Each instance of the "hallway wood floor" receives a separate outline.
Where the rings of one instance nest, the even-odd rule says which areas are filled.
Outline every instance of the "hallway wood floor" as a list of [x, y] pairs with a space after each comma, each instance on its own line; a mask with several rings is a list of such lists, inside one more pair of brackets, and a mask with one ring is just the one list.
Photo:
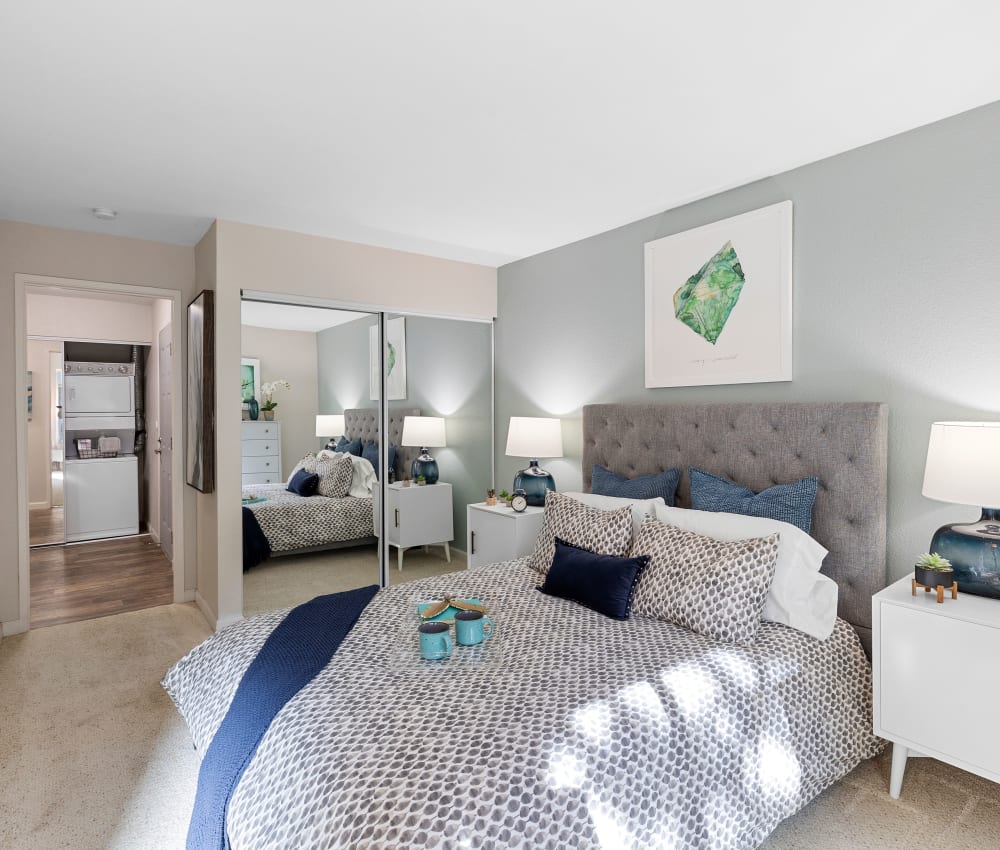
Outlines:
[[29, 510], [29, 546], [59, 543], [64, 541], [64, 508], [60, 506], [49, 508], [35, 509]]
[[30, 551], [31, 628], [90, 619], [173, 603], [173, 578], [171, 565], [158, 545], [147, 535], [36, 549]]

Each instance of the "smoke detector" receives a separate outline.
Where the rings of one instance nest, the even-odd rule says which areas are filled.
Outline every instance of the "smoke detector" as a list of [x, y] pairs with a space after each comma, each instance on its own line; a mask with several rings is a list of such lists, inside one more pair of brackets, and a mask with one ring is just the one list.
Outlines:
[[106, 221], [112, 221], [116, 219], [118, 214], [117, 211], [109, 208], [102, 207], [92, 208], [93, 215], [97, 218]]

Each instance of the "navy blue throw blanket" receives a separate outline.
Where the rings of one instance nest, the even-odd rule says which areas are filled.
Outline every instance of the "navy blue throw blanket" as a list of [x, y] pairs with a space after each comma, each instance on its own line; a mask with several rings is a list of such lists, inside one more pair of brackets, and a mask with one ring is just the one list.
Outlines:
[[229, 709], [206, 752], [200, 768], [196, 798], [187, 838], [187, 850], [227, 850], [230, 846], [225, 827], [226, 815], [231, 795], [272, 721], [283, 706], [327, 664], [378, 590], [373, 586], [318, 597], [293, 609], [268, 637], [242, 678]]
[[272, 553], [270, 545], [253, 511], [244, 506], [242, 510], [243, 556], [243, 568], [244, 572], [268, 559]]

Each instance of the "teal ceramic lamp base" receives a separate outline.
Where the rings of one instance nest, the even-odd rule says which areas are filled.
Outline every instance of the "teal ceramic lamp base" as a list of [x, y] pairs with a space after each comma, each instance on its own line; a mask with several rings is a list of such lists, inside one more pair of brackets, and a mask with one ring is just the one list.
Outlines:
[[434, 458], [429, 455], [426, 448], [421, 448], [421, 454], [411, 463], [411, 477], [416, 481], [420, 476], [424, 477], [426, 484], [433, 484], [437, 483], [439, 476], [438, 464]]
[[951, 561], [960, 593], [996, 598], [1000, 599], [1000, 509], [983, 509], [979, 521], [967, 524], [951, 524], [938, 529], [931, 541], [930, 550]]
[[546, 493], [550, 490], [555, 491], [556, 489], [554, 480], [551, 474], [540, 468], [537, 460], [529, 460], [529, 467], [518, 472], [513, 483], [513, 490], [520, 489], [524, 490], [528, 504], [534, 506], [544, 506]]

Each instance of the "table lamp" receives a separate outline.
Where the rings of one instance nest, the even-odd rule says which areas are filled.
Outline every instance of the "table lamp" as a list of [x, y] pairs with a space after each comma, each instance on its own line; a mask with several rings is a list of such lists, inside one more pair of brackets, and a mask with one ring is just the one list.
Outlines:
[[1000, 422], [935, 422], [931, 427], [922, 492], [924, 496], [941, 501], [980, 506], [983, 513], [977, 522], [949, 524], [938, 529], [931, 540], [930, 549], [951, 561], [960, 591], [968, 594], [1000, 598]]
[[428, 485], [437, 483], [439, 476], [438, 463], [427, 451], [428, 447], [446, 447], [445, 421], [442, 417], [422, 416], [404, 416], [401, 444], [406, 447], [420, 447], [422, 453], [411, 463], [411, 476], [415, 481], [422, 475]]
[[325, 448], [331, 451], [335, 449], [336, 443], [335, 438], [343, 435], [346, 429], [345, 424], [345, 416], [342, 414], [325, 415], [321, 414], [316, 416], [316, 437], [329, 437]]
[[523, 489], [529, 505], [544, 506], [546, 491], [556, 489], [552, 475], [538, 466], [538, 457], [553, 458], [563, 457], [561, 423], [559, 419], [534, 417], [511, 417], [509, 427], [506, 451], [506, 456], [529, 458], [529, 466], [517, 473], [513, 485], [514, 490]]

